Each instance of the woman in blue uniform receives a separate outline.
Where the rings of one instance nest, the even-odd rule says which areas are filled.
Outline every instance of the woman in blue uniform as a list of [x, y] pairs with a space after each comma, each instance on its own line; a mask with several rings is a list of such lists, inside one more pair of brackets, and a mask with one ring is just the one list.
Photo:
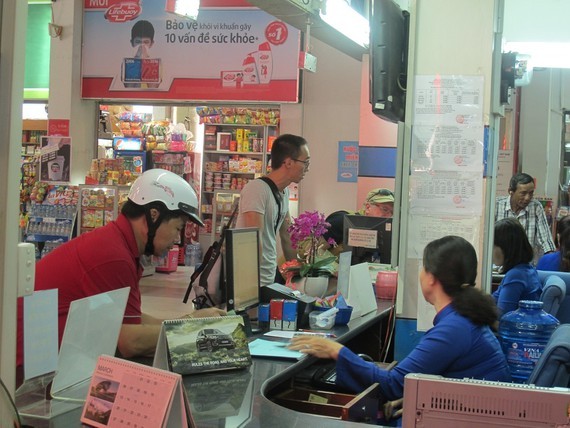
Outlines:
[[370, 362], [365, 361], [340, 343], [324, 338], [312, 336], [298, 336], [292, 339], [290, 348], [321, 358], [331, 358], [336, 360], [337, 384], [356, 393], [360, 392], [377, 381], [386, 400], [395, 400], [403, 397], [404, 378], [407, 373], [422, 373], [454, 378], [471, 378], [498, 381], [511, 381], [509, 369], [500, 345], [491, 328], [498, 320], [498, 312], [492, 297], [481, 292], [475, 285], [477, 270], [477, 257], [473, 246], [463, 238], [456, 236], [447, 236], [430, 242], [425, 248], [423, 258], [423, 267], [420, 273], [420, 283], [424, 299], [434, 306], [437, 312], [434, 321], [434, 327], [427, 331], [419, 343], [410, 354], [390, 370], [385, 370]]
[[525, 231], [516, 218], [506, 218], [495, 223], [494, 234], [493, 263], [500, 267], [500, 273], [505, 275], [493, 296], [501, 314], [516, 310], [520, 300], [540, 300], [542, 285], [535, 268], [532, 264], [534, 253]]

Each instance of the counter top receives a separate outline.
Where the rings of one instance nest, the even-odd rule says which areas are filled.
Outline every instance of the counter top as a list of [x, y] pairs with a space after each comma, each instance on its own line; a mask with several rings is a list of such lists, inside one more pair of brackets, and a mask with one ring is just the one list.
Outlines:
[[[246, 370], [207, 373], [184, 376], [183, 380], [191, 407], [192, 415], [198, 427], [284, 427], [317, 425], [323, 422], [322, 417], [294, 411], [276, 404], [270, 398], [274, 389], [290, 382], [294, 375], [317, 361], [315, 357], [308, 357], [298, 361], [254, 357], [252, 366]], [[143, 304], [143, 311], [160, 318], [170, 318], [176, 313], [187, 313], [191, 311], [191, 304], [185, 305], [182, 301], [191, 272], [187, 267], [168, 274], [155, 274], [140, 281]], [[378, 300], [378, 307], [376, 311], [359, 318], [351, 320], [347, 326], [334, 327], [333, 332], [341, 342], [352, 348], [351, 343], [361, 337], [364, 342], [370, 342], [370, 328], [374, 334], [387, 320], [392, 307], [391, 302]], [[25, 422], [37, 428], [51, 427], [56, 428], [81, 427], [79, 420], [81, 407], [50, 420], [26, 420]], [[326, 427], [347, 426], [364, 426], [361, 424], [331, 419], [326, 419]]]

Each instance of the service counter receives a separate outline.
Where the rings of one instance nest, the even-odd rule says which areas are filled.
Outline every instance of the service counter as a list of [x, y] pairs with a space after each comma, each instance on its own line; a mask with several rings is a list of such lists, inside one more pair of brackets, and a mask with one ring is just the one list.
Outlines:
[[[224, 371], [185, 376], [184, 383], [197, 427], [268, 427], [319, 426], [325, 423], [327, 427], [344, 426], [366, 426], [362, 424], [327, 418], [291, 410], [274, 403], [271, 399], [278, 392], [289, 386], [294, 376], [319, 360], [313, 357], [308, 356], [298, 361], [254, 357], [252, 366], [246, 370]], [[374, 358], [380, 354], [380, 349], [390, 322], [391, 302], [378, 300], [377, 311], [350, 321], [347, 326], [336, 327], [332, 330], [338, 340], [356, 352], [369, 354]], [[170, 314], [188, 312], [189, 305], [184, 305], [181, 301], [187, 286], [189, 276], [187, 271], [168, 274], [157, 274], [144, 278], [141, 284], [143, 307], [152, 308], [151, 315], [158, 316], [168, 311]], [[26, 419], [24, 422], [33, 427], [73, 428], [82, 426], [79, 420], [81, 408], [72, 411], [48, 420], [36, 420]]]

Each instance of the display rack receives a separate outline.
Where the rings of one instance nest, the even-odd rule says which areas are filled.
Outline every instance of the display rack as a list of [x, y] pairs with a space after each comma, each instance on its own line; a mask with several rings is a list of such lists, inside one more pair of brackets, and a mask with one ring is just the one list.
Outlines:
[[175, 173], [186, 179], [186, 174], [191, 174], [193, 170], [193, 165], [194, 153], [183, 151], [176, 151], [154, 150], [151, 153], [150, 168], [161, 168]]
[[128, 193], [129, 186], [110, 186], [88, 185], [79, 185], [79, 208], [77, 234], [81, 234], [102, 226], [116, 219], [118, 215], [120, 208]]
[[47, 135], [47, 120], [38, 120], [24, 119], [22, 127], [21, 167], [20, 190], [21, 214], [25, 214], [27, 204], [30, 199], [31, 191], [39, 176], [39, 150], [41, 137]]
[[267, 173], [270, 149], [267, 148], [277, 136], [278, 130], [276, 125], [219, 124], [218, 124], [208, 122], [204, 127], [203, 171], [200, 198], [202, 217], [206, 225], [206, 234], [210, 235], [212, 239], [216, 239], [216, 228], [220, 222], [215, 217], [214, 207], [216, 199], [216, 192], [238, 194], [248, 181]]
[[212, 242], [219, 239], [222, 228], [226, 224], [230, 217], [237, 201], [238, 201], [241, 193], [237, 190], [215, 190], [213, 199], [214, 201], [213, 206], [211, 238]]
[[74, 225], [77, 213], [78, 195], [78, 186], [56, 185], [45, 186], [46, 190], [45, 196], [40, 200], [38, 199], [29, 205], [29, 215], [27, 221], [25, 232], [25, 241], [36, 244], [36, 258], [38, 259], [65, 242], [71, 239], [73, 233]]

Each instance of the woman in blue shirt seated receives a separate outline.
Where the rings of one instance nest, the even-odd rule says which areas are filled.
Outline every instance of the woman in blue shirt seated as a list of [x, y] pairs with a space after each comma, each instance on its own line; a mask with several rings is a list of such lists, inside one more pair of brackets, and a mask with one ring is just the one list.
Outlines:
[[554, 242], [558, 250], [554, 252], [548, 253], [542, 256], [539, 260], [536, 267], [537, 270], [553, 271], [570, 272], [570, 214], [557, 221], [557, 229]]
[[311, 336], [298, 336], [292, 339], [290, 348], [321, 358], [331, 358], [336, 360], [337, 384], [357, 393], [378, 382], [383, 395], [387, 400], [396, 400], [403, 397], [404, 378], [407, 373], [422, 373], [454, 378], [472, 378], [496, 381], [511, 381], [509, 369], [500, 345], [490, 327], [498, 320], [497, 308], [491, 296], [482, 293], [475, 285], [477, 270], [477, 257], [473, 246], [463, 238], [456, 236], [447, 236], [431, 242], [424, 248], [423, 265], [419, 278], [424, 299], [434, 306], [437, 312], [434, 321], [434, 327], [427, 331], [418, 344], [407, 357], [390, 370], [383, 369], [371, 362], [365, 361], [341, 344], [324, 338]]
[[503, 314], [517, 309], [520, 300], [540, 300], [542, 285], [535, 268], [531, 263], [534, 256], [533, 249], [521, 224], [514, 218], [506, 218], [495, 223], [494, 234], [493, 263], [501, 267], [499, 272], [505, 275], [493, 296], [502, 315]]

